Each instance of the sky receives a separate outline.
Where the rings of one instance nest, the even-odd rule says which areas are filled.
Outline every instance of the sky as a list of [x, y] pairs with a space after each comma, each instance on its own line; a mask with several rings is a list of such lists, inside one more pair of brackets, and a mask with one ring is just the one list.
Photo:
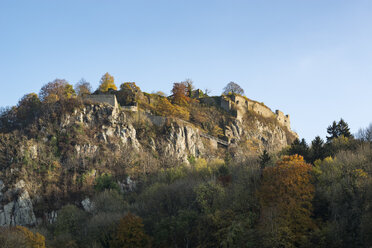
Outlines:
[[102, 75], [107, 72], [114, 76], [117, 86], [124, 82], [133, 81], [145, 92], [162, 91], [169, 94], [173, 83], [189, 78], [193, 80], [196, 88], [211, 90], [212, 95], [220, 95], [227, 83], [234, 81], [243, 88], [247, 97], [264, 103], [274, 111], [278, 109], [290, 115], [292, 129], [309, 142], [317, 135], [326, 137], [326, 129], [334, 120], [345, 119], [354, 134], [359, 128], [368, 126], [372, 121], [372, 0], [216, 0], [147, 0], [120, 1], [116, 0], [0, 0], [0, 106], [14, 106], [23, 95], [33, 92], [38, 93], [43, 85], [57, 78], [65, 79], [73, 85], [83, 78], [97, 88]]

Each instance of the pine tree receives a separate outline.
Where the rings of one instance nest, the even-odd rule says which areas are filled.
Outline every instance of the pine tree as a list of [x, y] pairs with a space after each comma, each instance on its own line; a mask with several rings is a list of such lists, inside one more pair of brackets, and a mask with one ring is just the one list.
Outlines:
[[332, 125], [328, 126], [327, 131], [327, 132], [330, 136], [325, 137], [327, 138], [327, 142], [329, 142], [333, 140], [333, 139], [338, 137], [339, 135], [339, 129], [337, 124], [336, 121], [333, 121]]
[[259, 157], [259, 162], [261, 166], [261, 168], [263, 168], [267, 166], [269, 164], [271, 160], [271, 158], [266, 149], [265, 149], [261, 155]]
[[348, 138], [352, 136], [350, 132], [350, 129], [347, 123], [341, 118], [339, 122], [338, 123], [337, 128], [338, 134], [339, 136], [343, 135], [344, 137]]
[[290, 149], [289, 150], [289, 155], [300, 155], [304, 157], [306, 161], [307, 159], [308, 161], [309, 149], [309, 148], [305, 140], [306, 139], [302, 139], [301, 141], [297, 138], [291, 145]]
[[324, 141], [318, 136], [317, 135], [313, 141], [312, 140], [310, 151], [310, 161], [313, 163], [315, 160], [320, 159], [324, 159], [326, 154], [324, 146]]

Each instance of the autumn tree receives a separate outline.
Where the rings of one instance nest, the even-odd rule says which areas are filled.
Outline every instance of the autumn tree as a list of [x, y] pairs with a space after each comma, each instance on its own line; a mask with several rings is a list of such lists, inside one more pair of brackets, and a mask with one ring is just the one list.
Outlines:
[[35, 234], [28, 229], [28, 228], [21, 226], [17, 226], [16, 229], [18, 231], [21, 233], [25, 240], [27, 245], [27, 247], [34, 248], [45, 248], [45, 237], [42, 235], [38, 233]]
[[82, 96], [91, 94], [92, 88], [89, 82], [88, 82], [83, 78], [77, 83], [76, 83], [75, 87], [75, 91], [78, 96]]
[[103, 92], [107, 92], [110, 89], [117, 90], [117, 88], [114, 82], [114, 77], [109, 74], [110, 73], [105, 73], [102, 77], [100, 81], [99, 91]]
[[135, 82], [126, 82], [120, 85], [120, 89], [117, 93], [118, 101], [121, 105], [132, 105], [136, 104], [142, 92], [140, 88], [137, 86]]
[[190, 100], [188, 93], [187, 84], [184, 82], [180, 82], [178, 83], [174, 83], [172, 90], [173, 98], [173, 103], [180, 105], [186, 105]]
[[238, 94], [242, 95], [244, 94], [244, 90], [236, 83], [235, 82], [231, 82], [227, 84], [223, 90], [223, 94], [227, 95], [227, 94], [231, 93], [234, 94]]
[[121, 219], [119, 223], [115, 234], [111, 243], [110, 247], [119, 248], [127, 248], [125, 247], [131, 248], [150, 247], [150, 240], [149, 236], [145, 234], [144, 230], [144, 226], [141, 218], [131, 213], [129, 213]]
[[260, 227], [265, 246], [270, 247], [294, 247], [301, 243], [303, 238], [314, 226], [313, 220], [311, 219], [312, 209], [312, 202], [314, 195], [314, 187], [311, 183], [311, 174], [312, 166], [304, 161], [303, 157], [298, 155], [285, 156], [273, 167], [266, 167], [263, 171], [261, 188], [258, 193], [261, 207], [261, 214]]
[[41, 101], [46, 102], [53, 102], [55, 101], [67, 99], [72, 97], [76, 95], [76, 94], [72, 86], [66, 80], [62, 79], [56, 79], [52, 82], [50, 82], [42, 87], [39, 94]]

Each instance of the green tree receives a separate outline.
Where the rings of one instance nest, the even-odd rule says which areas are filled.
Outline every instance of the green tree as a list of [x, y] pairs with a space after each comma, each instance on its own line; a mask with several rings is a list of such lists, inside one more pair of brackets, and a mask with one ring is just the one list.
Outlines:
[[328, 132], [329, 136], [327, 136], [327, 142], [331, 142], [332, 140], [341, 136], [345, 136], [343, 137], [348, 138], [352, 137], [351, 132], [350, 134], [350, 129], [347, 123], [341, 118], [339, 122], [333, 121], [332, 125], [330, 125], [327, 129], [327, 134]]
[[69, 204], [63, 207], [58, 211], [58, 215], [57, 220], [54, 224], [55, 229], [55, 234], [58, 235], [66, 235], [66, 234], [70, 235], [76, 239], [82, 239], [83, 227], [87, 217], [87, 214], [82, 210], [73, 205]]
[[352, 136], [350, 132], [350, 129], [347, 123], [341, 118], [337, 125], [338, 135], [338, 136], [342, 136], [341, 135], [347, 138], [350, 138]]
[[119, 190], [119, 187], [112, 175], [104, 173], [105, 174], [103, 174], [96, 178], [94, 185], [94, 189], [98, 191], [111, 190]]
[[316, 136], [312, 142], [311, 145], [310, 152], [309, 150], [310, 156], [310, 162], [313, 163], [317, 160], [320, 159], [324, 159], [326, 155], [326, 151], [324, 145], [324, 141], [319, 137], [321, 136]]
[[105, 73], [102, 77], [100, 81], [99, 91], [103, 92], [107, 92], [110, 89], [117, 90], [117, 88], [114, 82], [114, 77], [109, 74], [110, 73]]
[[259, 161], [261, 168], [263, 168], [267, 166], [271, 161], [271, 158], [266, 149], [265, 149], [261, 155], [259, 157]]
[[297, 137], [291, 145], [289, 151], [289, 155], [300, 155], [306, 160], [310, 159], [309, 158], [309, 148], [304, 138], [300, 141]]
[[335, 158], [327, 157], [322, 161], [315, 164], [314, 171], [316, 186], [316, 192], [314, 202], [314, 213], [316, 218], [323, 220], [323, 228], [326, 234], [326, 240], [329, 247], [370, 247], [372, 243], [370, 236], [372, 228], [372, 220], [371, 222], [372, 211], [371, 207], [372, 187], [371, 172], [372, 164], [370, 160], [372, 152], [371, 148], [367, 148], [363, 146], [356, 151], [342, 151], [335, 155]]
[[333, 139], [338, 137], [339, 135], [338, 131], [338, 127], [336, 121], [333, 121], [332, 125], [328, 126], [327, 130], [327, 134], [328, 132], [329, 136], [327, 136], [327, 142], [329, 142]]

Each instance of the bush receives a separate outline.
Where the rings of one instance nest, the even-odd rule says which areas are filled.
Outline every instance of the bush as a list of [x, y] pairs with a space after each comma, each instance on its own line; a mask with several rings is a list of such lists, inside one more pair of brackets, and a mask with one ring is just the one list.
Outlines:
[[95, 190], [100, 192], [106, 190], [115, 190], [119, 191], [119, 186], [115, 181], [112, 175], [104, 173], [95, 180], [94, 188]]

